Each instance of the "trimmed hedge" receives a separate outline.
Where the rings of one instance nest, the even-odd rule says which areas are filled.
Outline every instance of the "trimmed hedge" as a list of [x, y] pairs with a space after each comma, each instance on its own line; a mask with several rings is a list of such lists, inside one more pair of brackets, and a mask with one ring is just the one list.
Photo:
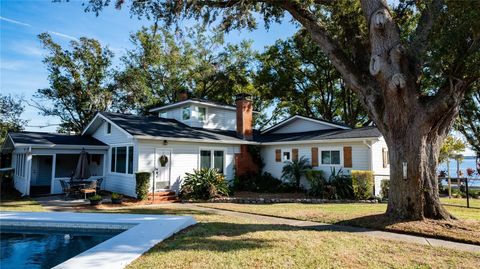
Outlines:
[[373, 172], [371, 171], [367, 171], [353, 170], [351, 171], [352, 179], [352, 183], [354, 194], [355, 199], [362, 200], [368, 199], [368, 198], [372, 197], [373, 193], [374, 179]]
[[135, 174], [136, 180], [136, 191], [137, 199], [143, 200], [147, 199], [148, 195], [149, 188], [150, 174], [152, 173], [146, 172], [139, 172]]

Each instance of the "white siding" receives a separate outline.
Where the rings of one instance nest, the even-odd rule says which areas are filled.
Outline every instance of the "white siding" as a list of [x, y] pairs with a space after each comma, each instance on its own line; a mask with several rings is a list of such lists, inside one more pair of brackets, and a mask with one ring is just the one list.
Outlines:
[[170, 149], [172, 153], [171, 168], [171, 187], [173, 191], [178, 191], [185, 173], [191, 173], [194, 169], [198, 169], [199, 165], [199, 154], [200, 148], [204, 148], [221, 149], [225, 150], [225, 175], [228, 180], [234, 179], [234, 154], [239, 152], [239, 146], [235, 145], [216, 144], [204, 143], [170, 142], [164, 146], [162, 141], [148, 140], [139, 140], [138, 172], [152, 172], [154, 168], [154, 152], [156, 148]]
[[[197, 104], [189, 104], [190, 108], [191, 114], [190, 120], [183, 120], [182, 115], [182, 109], [187, 105], [170, 109], [158, 113], [159, 117], [162, 113], [166, 113], [165, 118], [175, 119], [189, 126], [196, 127], [200, 127], [208, 129], [232, 130], [235, 131], [236, 129], [236, 111], [232, 110], [208, 106], [204, 106]], [[206, 119], [204, 122], [199, 120], [198, 111], [198, 107], [206, 107]]]
[[314, 131], [325, 130], [334, 129], [335, 127], [330, 126], [327, 124], [306, 119], [296, 118], [289, 122], [284, 125], [283, 125], [271, 132], [272, 133], [292, 133], [301, 132]]
[[[284, 163], [275, 161], [275, 149], [281, 149], [283, 153], [285, 151], [291, 151], [292, 148], [298, 148], [298, 156], [300, 159], [303, 155], [310, 160], [312, 159], [311, 152], [311, 147], [317, 147], [319, 156], [318, 158], [319, 162], [319, 166], [314, 169], [324, 171], [325, 178], [330, 175], [332, 168], [336, 168], [336, 171], [341, 168], [344, 172], [348, 173], [352, 170], [370, 170], [369, 149], [366, 145], [358, 142], [353, 143], [332, 143], [310, 144], [294, 144], [286, 146], [287, 145], [266, 145], [261, 147], [261, 154], [265, 165], [262, 172], [267, 172], [271, 174], [275, 177], [281, 179], [282, 170]], [[321, 150], [340, 150], [340, 165], [321, 165]], [[352, 147], [352, 168], [343, 168], [343, 147], [348, 146]], [[301, 183], [303, 186], [308, 187], [308, 184], [304, 178]]]
[[389, 179], [390, 171], [390, 165], [384, 168], [383, 165], [383, 156], [382, 149], [388, 149], [385, 140], [381, 137], [380, 140], [372, 144], [372, 169], [375, 175], [375, 184], [374, 191], [376, 196], [380, 196], [381, 184], [382, 179]]
[[121, 129], [112, 124], [111, 129], [111, 133], [107, 134], [106, 130], [107, 122], [103, 122], [100, 126], [100, 127], [96, 129], [92, 136], [97, 139], [108, 145], [112, 144], [127, 143], [131, 142], [134, 140]]
[[[134, 153], [133, 156], [133, 174], [127, 174], [121, 173], [111, 172], [111, 154], [112, 148], [109, 149], [107, 155], [107, 161], [105, 165], [106, 171], [105, 176], [104, 189], [109, 191], [123, 194], [132, 197], [136, 197], [135, 189], [136, 187], [135, 174], [138, 170], [138, 158], [139, 154], [138, 145], [135, 140], [128, 143], [110, 144], [111, 147], [127, 146], [125, 147], [133, 146]], [[128, 154], [127, 157], [128, 160]], [[127, 169], [128, 172], [128, 166]]]

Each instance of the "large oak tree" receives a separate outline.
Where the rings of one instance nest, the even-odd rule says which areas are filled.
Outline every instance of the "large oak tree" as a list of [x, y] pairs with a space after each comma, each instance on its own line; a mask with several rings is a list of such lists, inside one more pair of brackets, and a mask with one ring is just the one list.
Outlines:
[[[258, 14], [262, 15], [267, 24], [281, 19], [288, 13], [309, 32], [313, 40], [323, 51], [341, 75], [347, 86], [355, 92], [384, 136], [389, 147], [391, 178], [387, 214], [395, 218], [420, 219], [428, 218], [451, 219], [450, 215], [439, 202], [436, 169], [440, 146], [456, 118], [466, 90], [479, 78], [480, 1], [436, 0], [418, 1], [402, 0], [396, 8], [392, 9], [385, 0], [303, 0], [162, 0], [116, 0], [116, 6], [129, 5], [132, 15], [151, 17], [172, 23], [185, 19], [202, 19], [208, 23], [221, 21], [221, 26], [226, 30], [234, 28], [255, 28]], [[98, 12], [111, 1], [108, 0], [89, 0], [87, 10]], [[406, 165], [406, 177], [402, 171]]]

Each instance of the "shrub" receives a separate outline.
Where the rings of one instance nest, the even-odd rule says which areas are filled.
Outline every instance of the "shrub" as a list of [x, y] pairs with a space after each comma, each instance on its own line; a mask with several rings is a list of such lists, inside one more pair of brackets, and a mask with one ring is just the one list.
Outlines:
[[136, 178], [136, 191], [137, 199], [143, 200], [147, 199], [149, 190], [150, 174], [149, 172], [139, 172], [135, 174]]
[[222, 196], [228, 196], [229, 192], [229, 188], [224, 176], [215, 169], [203, 169], [199, 170], [194, 170], [194, 173], [186, 173], [180, 192], [180, 197], [187, 199], [197, 199], [206, 200], [217, 197]]
[[283, 178], [293, 183], [298, 188], [300, 188], [300, 182], [301, 178], [307, 171], [311, 170], [312, 167], [311, 167], [309, 159], [303, 156], [298, 160], [294, 160], [296, 161], [290, 162], [291, 161], [286, 162], [282, 169], [282, 178]]
[[98, 201], [102, 200], [102, 196], [98, 195], [100, 194], [97, 194], [93, 195], [87, 198], [91, 201]]
[[113, 192], [111, 195], [111, 199], [121, 199], [124, 197], [122, 196], [124, 195]]
[[371, 197], [373, 193], [374, 179], [373, 172], [371, 171], [367, 171], [353, 170], [351, 171], [352, 181], [352, 185], [355, 199], [359, 200], [363, 200], [367, 199]]
[[234, 189], [238, 191], [266, 192], [278, 192], [283, 190], [284, 188], [282, 181], [274, 177], [270, 173], [264, 172], [266, 173], [260, 174], [249, 173], [235, 178], [234, 183]]
[[305, 173], [305, 175], [310, 184], [310, 189], [308, 190], [308, 194], [314, 197], [318, 197], [322, 198], [324, 197], [325, 187], [325, 178], [323, 174], [323, 171], [317, 170], [310, 170]]
[[389, 189], [389, 182], [391, 182], [387, 179], [383, 179], [381, 182], [381, 194], [382, 198], [387, 199], [388, 199]]
[[335, 168], [332, 168], [331, 173], [327, 181], [328, 191], [328, 199], [353, 199], [354, 195], [352, 185], [352, 180], [351, 176], [343, 173], [342, 169], [339, 169], [337, 173]]

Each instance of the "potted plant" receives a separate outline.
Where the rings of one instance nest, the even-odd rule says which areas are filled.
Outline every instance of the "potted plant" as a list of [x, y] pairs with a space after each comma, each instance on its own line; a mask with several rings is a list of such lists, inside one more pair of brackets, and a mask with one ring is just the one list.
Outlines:
[[123, 200], [123, 195], [121, 194], [115, 193], [115, 192], [111, 194], [111, 200], [112, 204], [122, 204]]
[[97, 205], [101, 204], [102, 200], [102, 196], [101, 196], [97, 194], [96, 194], [92, 196], [91, 195], [88, 199], [90, 200], [90, 205]]

